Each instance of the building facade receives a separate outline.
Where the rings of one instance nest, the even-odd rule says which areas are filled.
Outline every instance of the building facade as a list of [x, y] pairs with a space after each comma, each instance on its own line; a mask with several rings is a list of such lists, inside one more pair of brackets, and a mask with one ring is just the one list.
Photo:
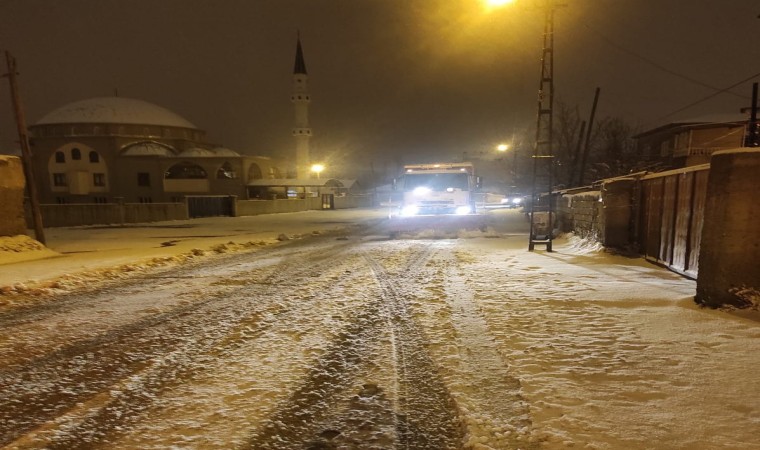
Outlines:
[[652, 161], [661, 161], [671, 168], [676, 168], [692, 166], [709, 163], [712, 154], [716, 151], [744, 147], [748, 128], [748, 119], [746, 115], [737, 114], [702, 118], [670, 123], [644, 132], [634, 137], [641, 155]]
[[119, 97], [106, 97], [77, 101], [52, 111], [30, 128], [33, 152], [33, 161], [41, 203], [50, 203], [175, 202], [192, 195], [234, 195], [248, 199], [247, 181], [283, 177], [278, 165], [272, 158], [241, 155], [235, 151], [207, 142], [205, 132], [180, 116], [164, 108], [141, 100]]

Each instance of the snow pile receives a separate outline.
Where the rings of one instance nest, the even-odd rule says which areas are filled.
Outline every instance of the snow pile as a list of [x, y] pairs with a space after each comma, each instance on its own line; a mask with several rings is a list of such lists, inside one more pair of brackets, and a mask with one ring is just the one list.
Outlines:
[[605, 250], [604, 246], [596, 239], [592, 236], [586, 237], [581, 237], [573, 233], [569, 233], [560, 237], [565, 240], [566, 240], [565, 247], [568, 251], [578, 255], [586, 255], [595, 253], [604, 252]]
[[60, 254], [47, 248], [39, 242], [25, 235], [18, 235], [16, 236], [0, 236], [0, 265], [45, 258], [54, 257]]
[[[206, 249], [194, 248], [189, 251], [169, 256], [162, 256], [139, 260], [125, 264], [82, 271], [39, 282], [31, 281], [18, 282], [7, 285], [0, 285], [0, 305], [12, 304], [14, 300], [24, 300], [28, 297], [47, 298], [77, 289], [90, 288], [106, 283], [122, 280], [153, 270], [166, 269], [191, 262], [199, 258], [251, 250], [272, 243], [267, 241], [249, 241], [241, 243], [230, 242], [211, 246]], [[46, 255], [39, 257], [56, 256], [60, 254], [47, 249], [38, 242], [23, 236], [20, 245], [10, 246], [17, 249], [18, 259], [9, 262], [24, 261], [24, 255], [28, 255], [25, 260], [36, 259], [37, 254]], [[5, 240], [0, 240], [0, 245], [4, 245]]]

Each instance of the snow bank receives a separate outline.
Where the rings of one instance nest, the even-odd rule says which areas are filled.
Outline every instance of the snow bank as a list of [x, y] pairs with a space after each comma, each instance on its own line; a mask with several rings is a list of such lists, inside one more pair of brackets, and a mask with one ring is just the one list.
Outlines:
[[25, 235], [18, 235], [16, 236], [0, 236], [0, 265], [53, 257], [59, 256], [59, 253], [49, 249], [39, 242]]

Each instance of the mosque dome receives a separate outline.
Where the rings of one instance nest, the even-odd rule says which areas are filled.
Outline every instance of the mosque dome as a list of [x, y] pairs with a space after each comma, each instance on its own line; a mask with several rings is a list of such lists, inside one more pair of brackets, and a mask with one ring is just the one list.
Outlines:
[[183, 150], [177, 157], [186, 157], [188, 158], [193, 157], [212, 157], [217, 156], [213, 151], [201, 148], [195, 147], [189, 149]]
[[168, 146], [154, 142], [147, 142], [140, 142], [128, 145], [122, 151], [122, 156], [174, 156], [174, 150]]
[[72, 102], [49, 113], [39, 120], [35, 125], [90, 123], [104, 123], [152, 125], [196, 129], [194, 125], [174, 112], [159, 106], [142, 100], [120, 97], [101, 97]]
[[217, 147], [212, 150], [215, 155], [218, 156], [230, 156], [234, 157], [236, 156], [240, 156], [240, 154], [230, 149], [223, 147]]

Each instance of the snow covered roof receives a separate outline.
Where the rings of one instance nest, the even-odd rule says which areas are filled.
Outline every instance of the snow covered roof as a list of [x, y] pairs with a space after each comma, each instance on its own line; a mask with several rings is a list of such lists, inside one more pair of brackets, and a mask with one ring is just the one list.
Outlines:
[[212, 150], [215, 155], [218, 156], [241, 156], [240, 154], [230, 149], [223, 147], [217, 147]]
[[192, 148], [182, 151], [177, 157], [212, 157], [217, 156], [213, 151], [201, 148], [196, 147]]
[[145, 141], [131, 144], [124, 148], [122, 152], [122, 156], [174, 156], [175, 151], [167, 145], [161, 144], [155, 142]]
[[159, 106], [142, 100], [120, 97], [102, 97], [77, 101], [61, 107], [49, 113], [39, 120], [35, 125], [81, 123], [110, 123], [127, 124], [156, 125], [196, 129], [194, 125], [174, 112]]
[[645, 131], [632, 137], [636, 139], [669, 130], [683, 128], [689, 128], [703, 126], [726, 125], [733, 125], [747, 122], [749, 118], [747, 114], [739, 113], [726, 113], [722, 114], [714, 114], [684, 119], [675, 120], [670, 122]]

